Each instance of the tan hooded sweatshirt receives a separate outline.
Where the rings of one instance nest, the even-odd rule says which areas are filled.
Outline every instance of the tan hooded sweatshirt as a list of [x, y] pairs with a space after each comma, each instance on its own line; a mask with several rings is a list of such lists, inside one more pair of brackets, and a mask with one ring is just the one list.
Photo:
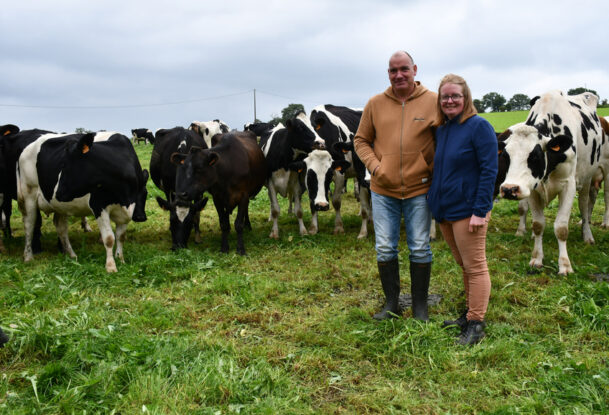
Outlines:
[[431, 185], [434, 151], [434, 133], [431, 127], [436, 117], [437, 94], [429, 90], [417, 81], [414, 91], [404, 103], [394, 95], [391, 86], [383, 93], [373, 96], [365, 106], [357, 133], [354, 138], [354, 145], [356, 152], [367, 168], [373, 175], [371, 179], [371, 190], [376, 193], [401, 199], [409, 198], [426, 193]]

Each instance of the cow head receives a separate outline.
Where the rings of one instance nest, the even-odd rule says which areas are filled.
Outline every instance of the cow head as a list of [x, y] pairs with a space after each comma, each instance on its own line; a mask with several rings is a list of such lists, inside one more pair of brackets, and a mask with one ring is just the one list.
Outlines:
[[351, 164], [344, 160], [333, 160], [329, 152], [325, 150], [313, 150], [304, 160], [295, 162], [290, 165], [290, 169], [300, 173], [305, 171], [305, 185], [307, 189], [310, 201], [311, 211], [325, 211], [329, 209], [328, 194], [330, 185], [335, 171], [343, 173]]
[[208, 198], [203, 198], [195, 202], [175, 202], [177, 201], [170, 202], [162, 198], [157, 196], [156, 200], [161, 208], [170, 212], [170, 230], [172, 238], [172, 250], [176, 250], [182, 248], [186, 248], [188, 240], [198, 214], [207, 204]]
[[544, 181], [557, 165], [568, 159], [565, 154], [571, 147], [573, 143], [572, 138], [565, 135], [557, 135], [552, 137], [541, 134], [537, 128], [524, 124], [518, 124], [510, 128], [511, 133], [508, 139], [498, 143], [499, 152], [504, 164], [507, 163], [507, 170], [504, 181], [500, 186], [500, 193], [502, 197], [509, 199], [525, 199]]
[[300, 112], [298, 115], [291, 119], [286, 121], [286, 127], [288, 131], [288, 137], [291, 147], [305, 153], [309, 153], [314, 149], [325, 149], [325, 142], [317, 133], [313, 128], [309, 120], [304, 112]]
[[176, 172], [176, 193], [177, 199], [183, 203], [199, 199], [205, 191], [209, 189], [218, 181], [218, 177], [215, 166], [221, 156], [211, 149], [204, 149], [200, 147], [191, 147], [189, 154], [177, 153], [173, 153], [171, 157], [171, 161], [178, 166]]

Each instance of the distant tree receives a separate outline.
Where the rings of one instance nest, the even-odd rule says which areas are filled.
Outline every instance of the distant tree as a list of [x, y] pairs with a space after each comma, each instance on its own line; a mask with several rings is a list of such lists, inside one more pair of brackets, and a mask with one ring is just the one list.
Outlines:
[[485, 108], [490, 108], [492, 112], [500, 112], [505, 109], [506, 99], [500, 94], [496, 92], [491, 92], [486, 94], [482, 98], [482, 102]]
[[480, 99], [474, 99], [473, 102], [473, 104], [476, 109], [478, 113], [483, 113], [485, 112], [486, 108], [483, 103]]
[[304, 112], [304, 106], [301, 104], [292, 104], [294, 103], [290, 104], [282, 110], [282, 114], [281, 118], [283, 123], [285, 124], [287, 120], [293, 118], [300, 112]]
[[88, 130], [82, 127], [79, 127], [75, 129], [75, 133], [78, 134], [85, 134], [93, 132], [94, 131]]
[[530, 109], [530, 98], [526, 94], [518, 93], [513, 96], [508, 102], [506, 106], [509, 111], [515, 111], [526, 110]]
[[600, 98], [599, 94], [594, 90], [589, 89], [582, 87], [577, 87], [579, 88], [569, 89], [567, 93], [569, 95], [577, 95], [586, 92], [590, 92], [596, 95]]
[[283, 123], [283, 122], [282, 118], [275, 114], [271, 114], [271, 118], [268, 122], [274, 126], [278, 125], [279, 123]]
[[609, 106], [609, 104], [608, 99], [603, 99], [600, 105], [601, 106], [605, 107]]

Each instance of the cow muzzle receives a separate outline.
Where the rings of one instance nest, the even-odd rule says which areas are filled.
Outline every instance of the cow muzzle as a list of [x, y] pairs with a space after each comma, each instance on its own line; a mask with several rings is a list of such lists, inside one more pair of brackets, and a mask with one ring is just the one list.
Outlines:
[[511, 200], [516, 200], [520, 199], [521, 191], [519, 186], [515, 185], [504, 185], [500, 187], [500, 193], [503, 198]]

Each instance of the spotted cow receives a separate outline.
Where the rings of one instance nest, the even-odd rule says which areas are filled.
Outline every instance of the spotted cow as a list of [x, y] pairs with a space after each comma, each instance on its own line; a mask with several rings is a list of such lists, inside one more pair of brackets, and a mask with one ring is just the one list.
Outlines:
[[[24, 258], [26, 262], [33, 259], [32, 240], [35, 221], [39, 210], [48, 214], [53, 213], [55, 226], [64, 251], [73, 258], [77, 258], [68, 238], [68, 216], [80, 216], [93, 215], [96, 219], [106, 251], [106, 272], [117, 272], [113, 249], [116, 241], [116, 257], [123, 261], [123, 245], [128, 222], [132, 220], [138, 222], [147, 220], [145, 211], [147, 171], [142, 169], [132, 144], [126, 136], [116, 133], [104, 132], [83, 134], [43, 134], [22, 151], [17, 164], [17, 195], [18, 205], [23, 217], [25, 236]], [[116, 238], [112, 229], [110, 220], [116, 224]]]
[[208, 149], [213, 146], [212, 141], [212, 137], [218, 134], [228, 133], [230, 130], [229, 126], [220, 120], [216, 118], [215, 120], [203, 122], [197, 121], [193, 121], [190, 125], [189, 129], [195, 132], [204, 139]]
[[594, 176], [600, 168], [606, 171], [601, 155], [608, 144], [596, 112], [597, 97], [589, 92], [575, 96], [568, 96], [559, 91], [551, 91], [533, 99], [531, 103], [532, 107], [525, 122], [511, 127], [511, 135], [503, 142], [499, 142], [499, 148], [508, 163], [508, 167], [505, 179], [500, 186], [500, 195], [505, 198], [522, 200], [528, 198], [533, 220], [532, 226], [535, 240], [530, 266], [541, 268], [543, 264], [543, 253], [542, 238], [545, 225], [544, 209], [554, 198], [558, 197], [559, 205], [554, 225], [554, 231], [559, 246], [558, 270], [561, 275], [573, 272], [567, 249], [568, 226], [570, 215], [576, 192], [579, 194], [578, 200], [582, 221], [582, 233], [584, 241], [591, 245], [595, 242], [590, 229], [590, 187]]

